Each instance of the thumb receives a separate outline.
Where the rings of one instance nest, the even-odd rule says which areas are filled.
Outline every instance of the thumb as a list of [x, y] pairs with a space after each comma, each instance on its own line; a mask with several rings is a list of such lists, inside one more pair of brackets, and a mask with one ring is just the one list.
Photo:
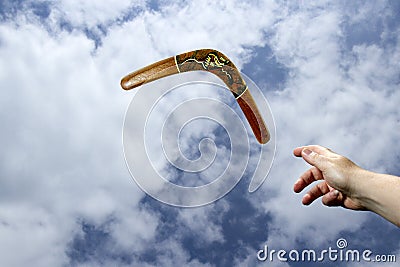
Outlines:
[[313, 151], [309, 148], [304, 148], [301, 154], [304, 160], [308, 163], [316, 167], [320, 170], [323, 171], [326, 169], [326, 165], [328, 160], [325, 156], [317, 153], [318, 152]]

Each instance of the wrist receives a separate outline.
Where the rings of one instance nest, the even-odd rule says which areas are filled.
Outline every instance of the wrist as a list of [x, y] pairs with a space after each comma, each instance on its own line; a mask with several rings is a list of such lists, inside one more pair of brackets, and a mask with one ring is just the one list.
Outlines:
[[375, 173], [365, 170], [357, 166], [357, 169], [353, 171], [349, 184], [350, 191], [349, 196], [360, 204], [364, 208], [368, 210], [373, 210], [377, 204], [377, 200], [374, 195], [373, 189], [376, 185], [375, 186], [376, 180]]
[[400, 227], [400, 212], [398, 208], [398, 203], [400, 203], [400, 177], [385, 174], [381, 174], [361, 169], [358, 174], [357, 180], [355, 184], [355, 188], [354, 193], [351, 197], [357, 201], [364, 208], [380, 215], [396, 225]]

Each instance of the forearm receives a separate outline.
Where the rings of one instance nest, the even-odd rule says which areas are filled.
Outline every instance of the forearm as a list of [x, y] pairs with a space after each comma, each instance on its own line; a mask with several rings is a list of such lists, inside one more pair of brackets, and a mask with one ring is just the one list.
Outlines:
[[381, 174], [363, 170], [361, 170], [359, 175], [361, 176], [355, 179], [354, 190], [354, 197], [358, 199], [366, 209], [373, 211], [396, 225], [400, 227], [400, 177], [385, 174]]

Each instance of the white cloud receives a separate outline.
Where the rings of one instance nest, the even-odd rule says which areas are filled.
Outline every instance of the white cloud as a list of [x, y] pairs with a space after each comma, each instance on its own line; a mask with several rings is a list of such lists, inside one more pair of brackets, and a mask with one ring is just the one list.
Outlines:
[[[365, 219], [367, 214], [335, 209], [327, 209], [318, 203], [306, 208], [301, 206], [300, 196], [295, 196], [291, 193], [293, 183], [307, 167], [292, 157], [291, 150], [296, 146], [315, 143], [327, 146], [349, 157], [366, 168], [384, 172], [395, 167], [398, 148], [399, 112], [396, 106], [400, 99], [397, 88], [398, 84], [398, 44], [388, 44], [385, 48], [374, 45], [364, 45], [354, 46], [352, 51], [343, 51], [344, 35], [341, 26], [342, 19], [340, 7], [334, 7], [328, 11], [318, 8], [314, 10], [302, 9], [277, 24], [271, 43], [274, 52], [278, 59], [289, 68], [290, 76], [284, 91], [271, 95], [270, 100], [277, 123], [278, 141], [278, 151], [273, 170], [264, 186], [273, 192], [278, 189], [277, 197], [264, 202], [265, 209], [273, 213], [276, 225], [285, 225], [284, 231], [281, 227], [270, 231], [269, 243], [290, 245], [299, 238], [304, 239], [311, 244], [319, 244], [343, 230], [355, 231]], [[277, 168], [288, 164], [291, 168]], [[368, 12], [363, 19], [372, 15]]]
[[54, 3], [57, 8], [57, 11], [64, 15], [68, 21], [77, 26], [86, 26], [91, 27], [95, 26], [99, 24], [103, 24], [121, 17], [123, 13], [124, 14], [129, 13], [127, 12], [133, 5], [143, 4], [143, 1], [122, 0], [110, 2], [111, 1], [98, 1], [92, 0], [86, 1], [80, 0], [78, 1], [65, 0], [61, 1], [55, 1]]
[[176, 266], [177, 263], [181, 263], [187, 266], [203, 267], [214, 266], [213, 264], [206, 263], [202, 263], [196, 259], [192, 259], [186, 249], [182, 245], [182, 244], [172, 239], [170, 239], [158, 244], [159, 246], [154, 251], [154, 253], [157, 253], [157, 260], [155, 264], [158, 266], [162, 266], [171, 267]]
[[[1, 176], [2, 192], [2, 230], [5, 238], [0, 241], [2, 246], [20, 254], [9, 253], [1, 259], [2, 265], [15, 266], [29, 265], [34, 266], [49, 266], [60, 265], [66, 261], [65, 251], [80, 227], [77, 221], [82, 220], [99, 226], [112, 215], [125, 220], [119, 220], [117, 225], [125, 225], [124, 230], [130, 232], [130, 238], [146, 239], [151, 238], [157, 221], [145, 211], [138, 211], [133, 209], [144, 194], [137, 188], [129, 177], [122, 155], [121, 128], [124, 111], [129, 100], [120, 90], [117, 82], [119, 77], [103, 75], [107, 70], [92, 57], [93, 43], [78, 31], [71, 34], [63, 32], [55, 37], [50, 36], [40, 25], [32, 24], [16, 26], [11, 23], [1, 25], [2, 44], [0, 49], [2, 71], [1, 88], [1, 120], [7, 125], [2, 132], [2, 172]], [[142, 222], [145, 227], [140, 230], [133, 225], [124, 223], [133, 215], [137, 226]], [[120, 237], [118, 227], [115, 227], [115, 235], [122, 243], [125, 239]], [[22, 251], [16, 248], [24, 244], [28, 244]]]
[[[27, 203], [17, 204], [5, 204], [2, 200], [1, 211], [1, 218], [0, 233], [2, 237], [0, 244], [2, 265], [13, 266], [22, 266], [26, 265], [39, 266], [47, 266], [58, 265], [69, 262], [65, 253], [65, 245], [64, 240], [75, 233], [73, 225], [65, 224], [63, 220], [54, 216], [42, 207], [37, 207], [33, 202], [31, 206]], [[59, 225], [63, 225], [61, 230]]]
[[[213, 242], [217, 242], [222, 243], [224, 242], [224, 236], [223, 236], [221, 223], [222, 221], [222, 217], [229, 209], [229, 204], [221, 200], [221, 202], [218, 206], [213, 204], [212, 205], [194, 209], [184, 209], [179, 211], [179, 215], [178, 219], [193, 233], [192, 235], [196, 236], [196, 241], [201, 244], [208, 245]], [[216, 210], [220, 210], [217, 214]]]

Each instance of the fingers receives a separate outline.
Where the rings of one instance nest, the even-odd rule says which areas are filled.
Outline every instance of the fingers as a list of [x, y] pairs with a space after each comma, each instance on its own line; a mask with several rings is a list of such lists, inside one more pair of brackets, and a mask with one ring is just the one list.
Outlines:
[[331, 190], [330, 192], [324, 195], [322, 199], [322, 203], [327, 206], [342, 206], [343, 201], [342, 196], [339, 192], [338, 190]]
[[311, 165], [312, 165], [318, 168], [322, 171], [323, 171], [327, 168], [324, 166], [326, 166], [328, 158], [311, 150], [308, 148], [304, 148], [302, 151], [302, 156], [305, 161]]
[[[303, 146], [295, 148], [293, 152], [294, 156], [301, 157], [308, 163], [313, 166], [300, 177], [294, 184], [294, 191], [297, 193], [301, 192], [305, 187], [318, 180], [324, 180], [323, 174], [327, 171], [333, 158], [339, 157], [338, 155], [327, 148], [317, 145], [310, 145], [308, 146]], [[322, 203], [327, 206], [339, 206], [343, 205], [343, 196], [336, 190], [331, 187], [324, 181], [314, 186], [303, 196], [302, 203], [305, 205], [309, 205], [317, 199], [322, 197]]]
[[305, 147], [306, 146], [302, 146], [300, 147], [296, 147], [293, 152], [294, 156], [299, 157], [301, 157], [301, 153], [302, 151]]
[[293, 154], [298, 157], [302, 156], [304, 160], [311, 165], [315, 166], [324, 172], [327, 167], [327, 164], [330, 158], [334, 157], [337, 155], [335, 153], [328, 149], [324, 147], [316, 145], [309, 145], [311, 146], [306, 146], [298, 147], [294, 149]]
[[297, 193], [301, 192], [303, 189], [312, 183], [318, 180], [323, 180], [323, 176], [321, 172], [318, 168], [314, 167], [313, 167], [308, 170], [302, 175], [300, 177], [295, 183], [294, 186], [294, 191]]
[[326, 206], [332, 207], [335, 206], [343, 206], [343, 197], [338, 190], [332, 189], [325, 183], [327, 182], [322, 182], [313, 187], [308, 193], [303, 196], [302, 203], [305, 205], [309, 205], [317, 199], [321, 197], [322, 197], [322, 203]]
[[309, 205], [315, 200], [322, 196], [323, 196], [329, 192], [330, 190], [326, 182], [321, 182], [310, 189], [307, 194], [303, 196], [302, 203], [305, 205]]
[[[341, 197], [339, 191], [332, 188], [324, 181], [324, 182], [318, 184], [313, 187], [303, 196], [302, 203], [305, 205], [309, 205], [317, 199], [322, 196], [322, 201], [324, 205], [329, 206], [341, 206], [342, 202]], [[298, 193], [308, 186], [314, 182], [319, 180], [323, 180], [323, 174], [317, 167], [313, 167], [308, 170], [295, 182], [294, 187], [294, 192]]]
[[[304, 160], [311, 165], [316, 167], [322, 171], [324, 173], [329, 167], [332, 160], [332, 159], [337, 157], [337, 154], [334, 153], [326, 148], [317, 146], [306, 146], [308, 147], [304, 147], [301, 151], [301, 155]], [[298, 150], [294, 152], [298, 153]]]
[[317, 145], [310, 145], [308, 146], [304, 146], [298, 147], [294, 149], [293, 154], [297, 157], [301, 157], [302, 155], [302, 151], [307, 148], [317, 153], [325, 156], [329, 156], [335, 154], [334, 152], [333, 152], [329, 149], [325, 147]]

